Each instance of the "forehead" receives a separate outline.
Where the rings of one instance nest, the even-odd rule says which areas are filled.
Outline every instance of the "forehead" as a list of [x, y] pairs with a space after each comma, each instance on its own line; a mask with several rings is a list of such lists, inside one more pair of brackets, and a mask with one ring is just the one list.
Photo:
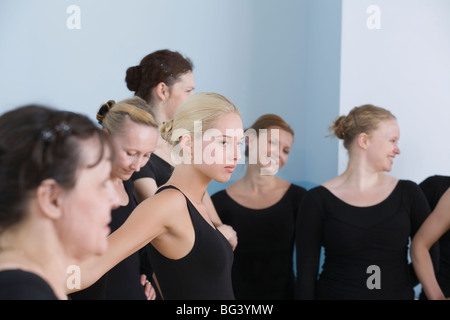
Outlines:
[[177, 80], [173, 85], [173, 87], [186, 87], [190, 86], [193, 87], [195, 86], [195, 82], [193, 73], [190, 71], [187, 72], [179, 76]]
[[292, 143], [293, 139], [293, 135], [289, 132], [280, 127], [275, 126], [271, 126], [269, 127], [268, 128], [268, 134], [274, 135], [275, 134], [278, 136], [279, 140], [287, 143], [290, 142]]
[[219, 130], [222, 134], [236, 137], [240, 138], [244, 136], [243, 130], [243, 126], [241, 118], [236, 112], [231, 112], [226, 114], [222, 115], [213, 123], [212, 128]]
[[387, 120], [382, 120], [378, 125], [376, 131], [375, 129], [375, 133], [382, 135], [395, 136], [399, 136], [400, 134], [400, 130], [396, 119], [389, 119]]
[[79, 169], [96, 167], [95, 166], [106, 159], [110, 160], [112, 151], [109, 145], [98, 136], [95, 135], [87, 139], [81, 140], [77, 142], [80, 155], [80, 162], [78, 167]]
[[120, 133], [114, 136], [114, 140], [119, 142], [122, 146], [126, 146], [131, 148], [136, 147], [141, 147], [150, 144], [154, 140], [152, 139], [157, 133], [157, 128], [150, 126], [139, 124], [127, 119], [124, 123], [123, 127]]

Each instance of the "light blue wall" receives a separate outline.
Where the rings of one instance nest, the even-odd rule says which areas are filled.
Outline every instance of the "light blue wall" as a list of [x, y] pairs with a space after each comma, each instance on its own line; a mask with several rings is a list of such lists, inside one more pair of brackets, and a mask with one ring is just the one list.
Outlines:
[[[196, 91], [214, 91], [224, 94], [238, 106], [242, 113], [244, 126], [248, 126], [263, 113], [276, 113], [285, 118], [295, 131], [294, 146], [287, 166], [280, 171], [280, 177], [299, 183], [310, 181], [317, 183], [336, 173], [337, 155], [332, 145], [323, 138], [325, 128], [321, 117], [323, 113], [334, 115], [337, 111], [334, 80], [339, 77], [338, 52], [340, 1], [332, 0], [189, 0], [130, 0], [126, 1], [108, 0], [18, 0], [0, 2], [0, 112], [28, 103], [39, 103], [88, 114], [93, 120], [99, 104], [111, 99], [120, 100], [131, 95], [124, 82], [125, 72], [128, 67], [137, 64], [147, 54], [158, 49], [167, 48], [179, 51], [192, 59], [195, 65]], [[80, 29], [69, 29], [66, 24], [72, 13], [65, 12], [71, 4], [80, 7]], [[242, 165], [231, 180], [236, 181], [246, 169]]]

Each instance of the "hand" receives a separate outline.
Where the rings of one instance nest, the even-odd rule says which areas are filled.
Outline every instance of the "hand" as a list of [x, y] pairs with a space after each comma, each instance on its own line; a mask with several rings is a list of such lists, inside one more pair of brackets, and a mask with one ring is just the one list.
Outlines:
[[223, 224], [217, 227], [217, 228], [224, 236], [229, 242], [232, 247], [233, 252], [234, 251], [238, 243], [237, 233], [236, 232], [232, 227], [228, 225]]
[[141, 285], [144, 286], [144, 291], [147, 298], [147, 300], [155, 300], [156, 298], [156, 293], [153, 287], [149, 281], [147, 279], [145, 274], [142, 274], [141, 277]]

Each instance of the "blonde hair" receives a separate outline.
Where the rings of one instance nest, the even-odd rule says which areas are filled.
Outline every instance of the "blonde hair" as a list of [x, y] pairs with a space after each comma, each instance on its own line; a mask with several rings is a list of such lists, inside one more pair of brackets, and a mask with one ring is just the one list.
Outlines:
[[168, 142], [174, 146], [179, 143], [180, 137], [187, 132], [193, 135], [194, 131], [195, 122], [200, 121], [202, 125], [202, 133], [211, 128], [214, 122], [221, 116], [233, 112], [240, 116], [240, 113], [236, 106], [225, 97], [216, 93], [196, 93], [190, 97], [179, 107], [172, 120], [162, 123], [160, 127], [161, 136]]
[[134, 97], [123, 100], [117, 103], [113, 100], [111, 100], [101, 106], [97, 114], [97, 120], [109, 133], [114, 134], [122, 132], [124, 126], [124, 122], [127, 118], [135, 123], [158, 128], [158, 125], [153, 114], [153, 113], [147, 103], [141, 98], [134, 96]]
[[376, 130], [380, 122], [384, 120], [391, 120], [396, 118], [389, 110], [369, 104], [358, 107], [354, 107], [347, 116], [343, 115], [334, 120], [333, 124], [328, 129], [333, 132], [336, 137], [344, 141], [344, 146], [347, 150], [353, 141], [359, 134], [364, 133], [368, 134]]

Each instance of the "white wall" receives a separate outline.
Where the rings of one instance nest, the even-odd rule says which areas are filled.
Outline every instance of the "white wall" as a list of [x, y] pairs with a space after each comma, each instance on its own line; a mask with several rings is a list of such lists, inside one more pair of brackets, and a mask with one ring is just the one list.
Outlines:
[[[342, 51], [340, 113], [345, 114], [353, 107], [367, 103], [371, 103], [391, 110], [398, 119], [401, 132], [400, 145], [401, 155], [396, 158], [392, 172], [394, 176], [419, 182], [433, 174], [450, 175], [450, 149], [448, 141], [450, 137], [450, 1], [446, 0], [343, 0], [342, 35]], [[369, 26], [374, 26], [372, 19], [374, 12], [366, 13], [367, 8], [371, 5], [378, 5], [380, 29], [371, 29], [366, 25], [369, 18]], [[339, 154], [339, 172], [344, 171], [347, 160], [346, 151], [341, 147]]]

